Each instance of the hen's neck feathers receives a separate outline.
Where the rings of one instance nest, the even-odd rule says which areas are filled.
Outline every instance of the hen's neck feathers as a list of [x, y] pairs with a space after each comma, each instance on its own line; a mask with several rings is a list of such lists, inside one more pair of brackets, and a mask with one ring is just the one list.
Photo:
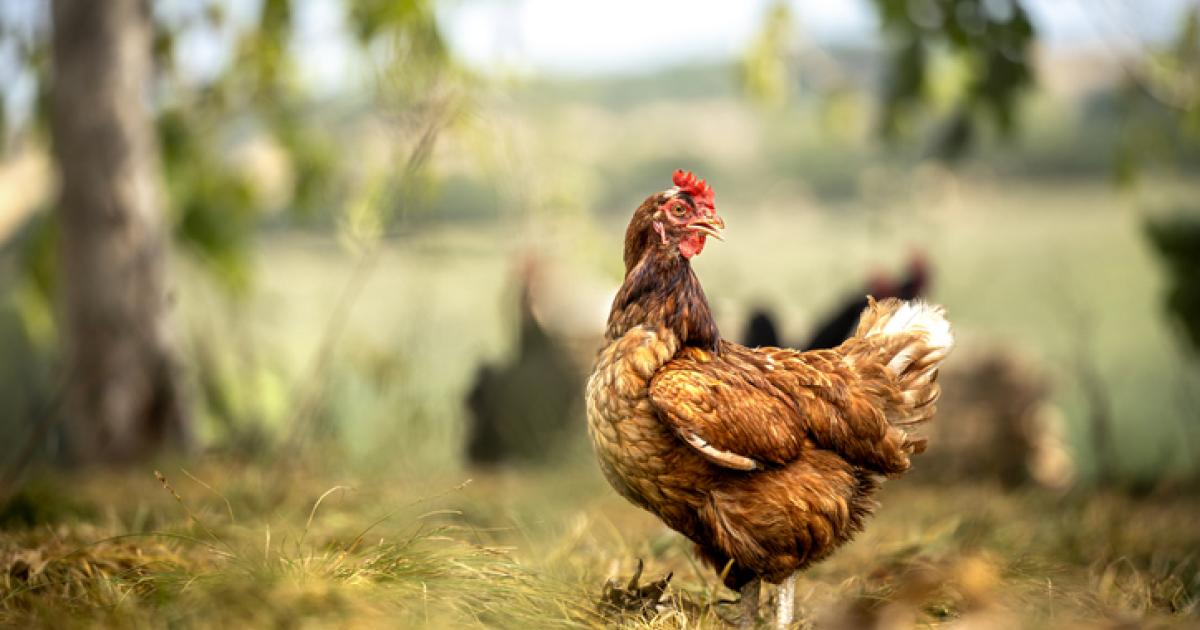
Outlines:
[[637, 259], [630, 256], [630, 247], [626, 249], [626, 273], [624, 282], [617, 294], [609, 317], [606, 338], [611, 341], [620, 337], [633, 327], [643, 325], [664, 327], [674, 332], [682, 345], [704, 348], [715, 352], [719, 350], [720, 335], [703, 290], [688, 261], [672, 246], [659, 246], [655, 239], [643, 239], [648, 242]]

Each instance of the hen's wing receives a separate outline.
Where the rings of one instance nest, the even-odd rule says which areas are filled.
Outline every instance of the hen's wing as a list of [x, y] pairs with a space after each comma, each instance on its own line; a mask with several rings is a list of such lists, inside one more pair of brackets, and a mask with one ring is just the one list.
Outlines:
[[712, 462], [732, 469], [747, 470], [794, 461], [807, 448], [817, 447], [833, 451], [852, 463], [884, 474], [901, 472], [908, 468], [907, 453], [914, 450], [902, 431], [891, 428], [885, 411], [903, 400], [901, 394], [883, 366], [858, 365], [835, 350], [802, 353], [780, 348], [751, 349], [724, 341], [719, 355], [690, 347], [660, 369], [650, 384], [650, 397], [663, 419], [680, 437]]
[[795, 407], [785, 392], [779, 391], [756, 365], [734, 360], [723, 345], [721, 356], [690, 348], [661, 368], [650, 382], [650, 396], [663, 418], [681, 438], [714, 463], [739, 470], [752, 470], [766, 463], [781, 464], [795, 459], [802, 451], [805, 439], [803, 425]]

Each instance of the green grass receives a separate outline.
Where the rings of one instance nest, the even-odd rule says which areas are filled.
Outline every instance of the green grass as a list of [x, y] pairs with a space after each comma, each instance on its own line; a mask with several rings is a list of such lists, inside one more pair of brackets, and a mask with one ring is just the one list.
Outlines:
[[[630, 574], [638, 557], [645, 561], [647, 579], [675, 572], [669, 592], [681, 605], [654, 619], [623, 619], [626, 626], [719, 627], [732, 594], [719, 588], [712, 572], [696, 565], [684, 541], [610, 492], [588, 461], [558, 470], [477, 474], [469, 484], [459, 475], [379, 475], [366, 479], [314, 465], [285, 472], [213, 457], [192, 471], [167, 466], [168, 489], [147, 470], [47, 478], [33, 488], [39, 505], [70, 502], [24, 524], [7, 523], [0, 537], [0, 624], [43, 627], [377, 627], [599, 627], [618, 620], [598, 614], [597, 603], [606, 578]], [[1196, 624], [1200, 591], [1200, 531], [1184, 525], [1200, 517], [1200, 499], [1176, 496], [1136, 500], [1113, 494], [1062, 496], [1032, 490], [1007, 494], [987, 485], [920, 485], [901, 481], [887, 486], [879, 513], [860, 538], [804, 575], [798, 597], [804, 619], [826, 623], [886, 615], [932, 624], [974, 619], [1046, 628], [1126, 621], [1184, 626]]]

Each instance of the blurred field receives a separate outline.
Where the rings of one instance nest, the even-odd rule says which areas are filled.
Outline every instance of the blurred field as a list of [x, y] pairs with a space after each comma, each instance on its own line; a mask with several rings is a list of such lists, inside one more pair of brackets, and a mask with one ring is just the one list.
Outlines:
[[[1143, 213], [1133, 200], [1116, 195], [1105, 183], [1073, 180], [1040, 182], [954, 176], [935, 170], [916, 171], [909, 186], [897, 180], [895, 196], [838, 206], [768, 194], [744, 205], [725, 204], [730, 238], [709, 248], [695, 263], [725, 335], [739, 336], [750, 307], [766, 304], [779, 315], [785, 339], [798, 339], [847, 293], [858, 291], [872, 270], [898, 268], [913, 247], [927, 250], [934, 268], [932, 298], [946, 305], [963, 340], [957, 361], [990, 348], [1012, 349], [1050, 372], [1054, 397], [1069, 421], [1067, 437], [1087, 477], [1091, 470], [1087, 403], [1079, 389], [1078, 354], [1085, 352], [1102, 378], [1112, 408], [1119, 472], [1129, 478], [1185, 476], [1196, 465], [1194, 437], [1189, 434], [1188, 363], [1163, 320], [1157, 264], [1140, 233]], [[522, 257], [534, 252], [582, 314], [571, 333], [600, 334], [610, 296], [620, 282], [619, 255], [625, 211], [595, 222], [581, 217], [529, 223], [478, 221], [433, 226], [390, 240], [350, 307], [348, 323], [322, 373], [329, 377], [339, 443], [360, 458], [371, 454], [402, 465], [453, 467], [461, 448], [462, 397], [478, 362], [508, 353], [515, 327], [513, 275]], [[181, 309], [193, 334], [232, 355], [269, 357], [271, 369], [252, 371], [268, 381], [253, 394], [265, 400], [264, 418], [284, 419], [295, 385], [318, 358], [315, 353], [354, 267], [354, 259], [331, 238], [293, 234], [267, 234], [258, 259], [259, 288], [250, 301], [230, 311], [220, 297], [202, 292], [203, 281], [180, 291]], [[1161, 189], [1195, 190], [1166, 181]], [[404, 457], [395, 458], [396, 443], [405, 443]]]

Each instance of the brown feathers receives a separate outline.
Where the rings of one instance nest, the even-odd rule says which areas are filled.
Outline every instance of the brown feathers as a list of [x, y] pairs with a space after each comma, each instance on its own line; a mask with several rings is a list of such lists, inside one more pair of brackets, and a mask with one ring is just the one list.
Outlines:
[[673, 250], [649, 245], [637, 263], [627, 270], [625, 280], [613, 302], [605, 338], [616, 339], [635, 326], [648, 322], [664, 326], [686, 345], [716, 350], [720, 336], [705, 295], [688, 261]]

